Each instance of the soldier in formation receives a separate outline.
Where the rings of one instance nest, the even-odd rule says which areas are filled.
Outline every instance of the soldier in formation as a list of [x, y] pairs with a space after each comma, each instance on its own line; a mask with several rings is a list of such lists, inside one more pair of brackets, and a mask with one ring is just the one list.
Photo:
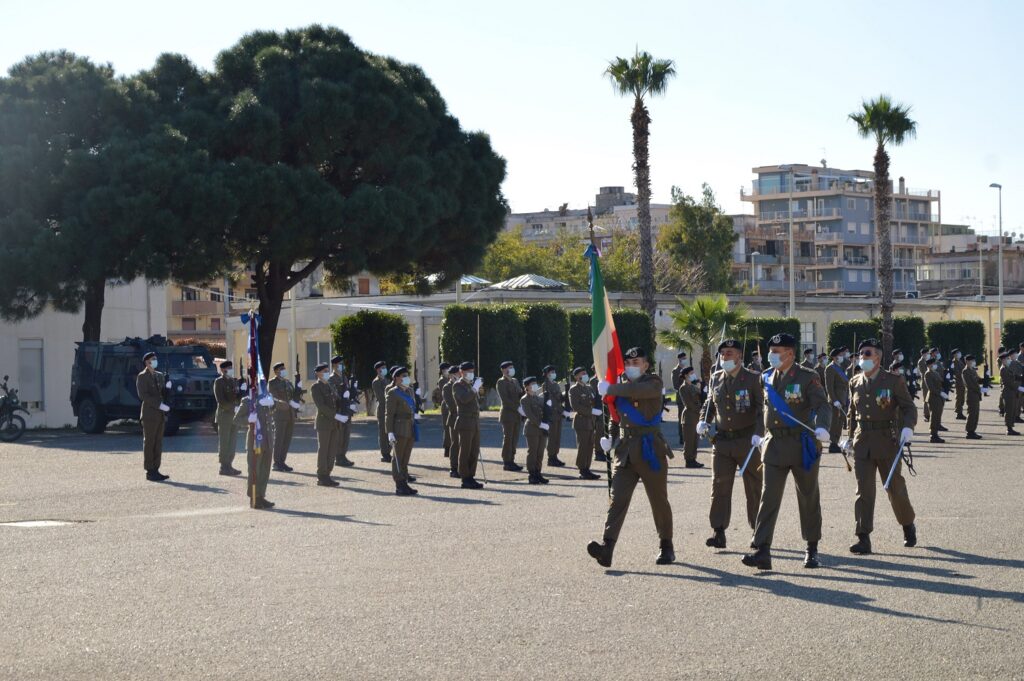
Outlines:
[[266, 494], [274, 452], [276, 437], [275, 416], [280, 403], [268, 393], [262, 397], [253, 405], [251, 396], [245, 396], [241, 401], [235, 415], [235, 424], [237, 428], [246, 427], [247, 466], [248, 470], [247, 485], [247, 494], [252, 509], [267, 510], [274, 507], [274, 503], [266, 500]]
[[218, 451], [220, 466], [220, 475], [233, 476], [238, 476], [242, 472], [232, 466], [236, 452], [236, 445], [238, 429], [234, 422], [236, 411], [242, 397], [237, 380], [232, 377], [233, 369], [233, 364], [229, 359], [220, 364], [219, 370], [220, 374], [213, 384], [214, 397], [217, 404], [215, 419], [218, 435]]
[[524, 415], [525, 423], [524, 429], [527, 442], [527, 467], [529, 484], [547, 484], [548, 480], [542, 475], [542, 470], [547, 433], [550, 427], [545, 418], [545, 408], [543, 394], [543, 386], [534, 376], [525, 377], [523, 384], [525, 391], [520, 400], [520, 414]]
[[416, 479], [409, 474], [408, 467], [413, 445], [419, 438], [418, 417], [415, 395], [412, 386], [412, 380], [407, 369], [399, 365], [391, 369], [392, 384], [387, 389], [385, 395], [385, 422], [387, 437], [392, 449], [392, 476], [396, 486], [396, 494], [400, 496], [415, 496], [418, 492], [408, 484]]
[[1018, 395], [1024, 392], [1024, 388], [1021, 384], [1021, 376], [1015, 366], [1015, 352], [1005, 351], [999, 355], [1001, 366], [1000, 370], [1001, 392], [1002, 403], [1004, 410], [1004, 420], [1007, 435], [1014, 436], [1020, 435], [1014, 427], [1017, 421], [1018, 407]]
[[571, 408], [574, 413], [572, 425], [577, 441], [577, 452], [576, 463], [580, 479], [590, 480], [599, 479], [599, 475], [590, 470], [594, 452], [595, 416], [603, 413], [596, 406], [586, 370], [582, 367], [577, 367], [572, 371], [573, 383], [569, 391], [569, 396]]
[[330, 373], [328, 364], [324, 363], [316, 366], [314, 370], [317, 380], [309, 390], [316, 409], [315, 427], [317, 435], [317, 485], [328, 487], [336, 487], [340, 484], [331, 476], [335, 463], [335, 455], [339, 433], [337, 426], [340, 421], [338, 412], [339, 406], [336, 392], [329, 382]]
[[929, 408], [930, 418], [931, 443], [942, 443], [946, 441], [938, 434], [945, 429], [942, 424], [942, 415], [945, 402], [948, 398], [948, 394], [943, 391], [943, 381], [941, 373], [941, 366], [935, 357], [931, 356], [925, 360], [926, 369], [924, 380], [927, 403]]
[[335, 440], [334, 454], [335, 466], [350, 467], [354, 466], [354, 462], [347, 458], [351, 435], [351, 419], [355, 413], [357, 402], [357, 397], [355, 389], [350, 383], [344, 372], [344, 362], [340, 355], [332, 358], [330, 374], [328, 382], [335, 392], [337, 401], [337, 415], [336, 422], [337, 436]]
[[825, 369], [823, 382], [829, 402], [833, 408], [830, 432], [830, 438], [829, 453], [840, 453], [839, 441], [841, 437], [849, 402], [849, 378], [837, 359], [844, 353], [836, 347], [830, 353], [832, 360]]
[[701, 418], [702, 395], [698, 384], [700, 378], [698, 373], [691, 367], [687, 367], [682, 373], [682, 382], [677, 391], [677, 401], [683, 405], [682, 425], [683, 431], [684, 457], [684, 467], [693, 469], [705, 467], [697, 459], [698, 442], [697, 425]]
[[[686, 352], [682, 351], [677, 354], [677, 363], [672, 372], [672, 383], [673, 389], [677, 394], [683, 384], [682, 372], [691, 365]], [[679, 442], [680, 446], [685, 446], [685, 441], [683, 429], [683, 404], [677, 400], [677, 418], [679, 434]]]
[[458, 475], [462, 481], [461, 486], [465, 489], [481, 489], [484, 485], [475, 479], [480, 452], [479, 409], [479, 392], [483, 381], [475, 376], [475, 363], [466, 361], [460, 365], [462, 379], [455, 384], [452, 391], [456, 409], [455, 427], [458, 452]]
[[547, 448], [547, 465], [551, 467], [562, 467], [566, 464], [558, 458], [561, 442], [562, 422], [569, 414], [563, 410], [562, 395], [561, 389], [557, 381], [557, 370], [552, 364], [543, 368], [544, 381], [545, 405], [550, 412]]
[[515, 458], [522, 425], [522, 418], [519, 411], [521, 398], [524, 394], [524, 390], [515, 376], [515, 367], [513, 361], [503, 361], [500, 366], [502, 374], [496, 384], [496, 390], [501, 402], [501, 407], [499, 419], [503, 434], [502, 449], [503, 470], [516, 472], [521, 471], [523, 467], [515, 463]]
[[391, 463], [391, 448], [387, 438], [387, 432], [385, 426], [385, 409], [386, 391], [390, 383], [387, 362], [379, 361], [374, 364], [375, 377], [371, 385], [376, 405], [375, 415], [378, 427], [378, 441], [381, 454], [381, 461], [385, 463]]
[[159, 470], [162, 458], [162, 446], [167, 414], [171, 408], [164, 402], [164, 391], [170, 388], [170, 383], [164, 374], [157, 371], [158, 361], [156, 352], [148, 352], [143, 356], [144, 368], [137, 376], [136, 383], [137, 393], [141, 402], [140, 411], [140, 419], [143, 429], [144, 468], [147, 480], [159, 482], [170, 478]]
[[268, 383], [268, 389], [276, 404], [273, 415], [274, 423], [273, 470], [283, 472], [289, 472], [293, 470], [286, 462], [287, 457], [293, 436], [296, 417], [301, 405], [296, 400], [296, 388], [287, 378], [287, 371], [284, 362], [277, 362], [273, 366], [274, 377]]
[[979, 419], [980, 406], [983, 390], [977, 371], [976, 357], [970, 354], [965, 357], [965, 365], [960, 378], [965, 390], [965, 403], [967, 408], [966, 427], [966, 439], [978, 440], [983, 438], [976, 432]]

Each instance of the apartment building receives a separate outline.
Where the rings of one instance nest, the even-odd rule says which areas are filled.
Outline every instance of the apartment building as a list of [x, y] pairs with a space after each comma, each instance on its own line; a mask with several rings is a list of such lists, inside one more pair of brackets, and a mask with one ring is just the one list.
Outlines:
[[[966, 225], [939, 225], [932, 239], [932, 250], [917, 268], [918, 287], [922, 295], [961, 296], [993, 296], [997, 293], [999, 249], [998, 236], [978, 235]], [[1005, 295], [1024, 293], [1024, 242], [1014, 242], [1015, 235], [1004, 235], [1002, 252], [1004, 288]]]

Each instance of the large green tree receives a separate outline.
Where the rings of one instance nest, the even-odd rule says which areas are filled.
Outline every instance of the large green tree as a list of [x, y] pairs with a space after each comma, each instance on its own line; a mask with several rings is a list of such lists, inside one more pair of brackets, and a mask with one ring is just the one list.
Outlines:
[[730, 303], [724, 294], [697, 296], [691, 303], [678, 298], [679, 309], [669, 313], [672, 323], [670, 329], [658, 331], [657, 340], [670, 348], [687, 350], [692, 355], [698, 346], [701, 350], [702, 356], [700, 369], [702, 378], [708, 381], [712, 364], [712, 354], [722, 339], [742, 334], [748, 325], [749, 309], [742, 303]]
[[668, 222], [659, 233], [658, 250], [668, 255], [674, 265], [685, 269], [702, 268], [704, 276], [703, 284], [711, 291], [728, 292], [732, 290], [731, 276], [732, 249], [738, 237], [733, 228], [732, 219], [723, 213], [710, 186], [703, 183], [700, 199], [685, 194], [677, 186], [672, 189], [672, 204]]
[[619, 95], [633, 97], [634, 103], [630, 119], [632, 128], [635, 184], [637, 188], [637, 204], [640, 245], [639, 250], [641, 307], [648, 315], [653, 329], [656, 308], [650, 206], [651, 189], [650, 185], [649, 140], [651, 118], [646, 103], [646, 97], [664, 94], [670, 80], [675, 74], [673, 61], [656, 59], [651, 54], [637, 50], [631, 58], [617, 57], [609, 62], [605, 74]]
[[891, 98], [884, 94], [875, 99], [862, 101], [862, 110], [849, 114], [849, 119], [855, 122], [860, 136], [875, 140], [874, 171], [874, 206], [876, 233], [879, 256], [878, 271], [882, 320], [882, 339], [884, 364], [888, 365], [893, 347], [893, 315], [894, 311], [892, 249], [890, 226], [892, 194], [889, 172], [890, 162], [887, 145], [898, 146], [916, 135], [916, 122], [910, 118], [910, 107], [893, 102]]

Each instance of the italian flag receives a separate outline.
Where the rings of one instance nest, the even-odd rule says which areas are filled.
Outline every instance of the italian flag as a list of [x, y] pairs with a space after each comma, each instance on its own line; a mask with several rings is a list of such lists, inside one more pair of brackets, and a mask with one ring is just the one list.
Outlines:
[[[591, 243], [584, 254], [590, 259], [590, 292], [592, 300], [592, 350], [596, 375], [609, 383], [616, 383], [624, 368], [624, 361], [599, 263], [600, 251]], [[605, 395], [604, 400], [608, 405], [613, 420], [618, 422], [618, 416], [614, 406], [614, 398]]]

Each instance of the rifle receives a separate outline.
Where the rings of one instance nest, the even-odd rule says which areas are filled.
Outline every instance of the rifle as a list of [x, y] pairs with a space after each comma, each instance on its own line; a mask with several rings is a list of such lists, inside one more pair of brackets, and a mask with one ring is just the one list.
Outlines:
[[[565, 382], [561, 400], [562, 400], [562, 405], [563, 415], [568, 422], [571, 418], [571, 404], [569, 397], [570, 383], [570, 377], [571, 369], [565, 374]], [[565, 414], [570, 414], [569, 417]]]
[[296, 359], [295, 364], [296, 368], [295, 373], [295, 379], [294, 387], [292, 391], [291, 400], [300, 404], [304, 404], [303, 396], [307, 391], [301, 387], [301, 366], [298, 354], [296, 354]]

